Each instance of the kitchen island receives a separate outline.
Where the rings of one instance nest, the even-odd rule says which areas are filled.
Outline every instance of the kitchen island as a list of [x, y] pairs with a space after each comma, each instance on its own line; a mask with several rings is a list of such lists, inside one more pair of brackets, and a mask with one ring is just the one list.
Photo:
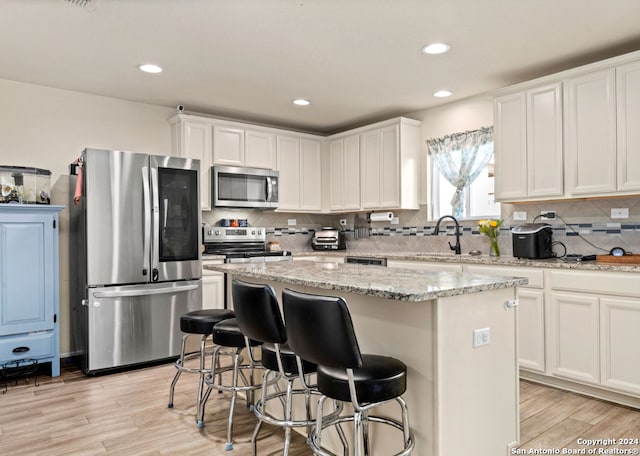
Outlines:
[[[258, 264], [236, 264], [208, 265], [207, 268], [227, 273], [227, 281], [235, 277], [256, 283], [268, 283], [274, 287], [279, 298], [283, 288], [318, 294], [341, 296], [348, 302], [362, 352], [389, 355], [401, 359], [408, 367], [408, 387], [405, 397], [409, 405], [410, 421], [416, 438], [415, 455], [426, 456], [462, 455], [495, 456], [508, 454], [518, 441], [519, 424], [518, 407], [517, 312], [507, 306], [515, 300], [515, 286], [526, 284], [527, 279], [473, 274], [419, 271], [371, 266], [296, 261]], [[396, 450], [395, 439], [377, 435], [373, 441], [374, 454], [391, 454]], [[481, 337], [474, 337], [475, 330], [485, 330], [484, 345]], [[389, 413], [398, 413], [392, 406]]]

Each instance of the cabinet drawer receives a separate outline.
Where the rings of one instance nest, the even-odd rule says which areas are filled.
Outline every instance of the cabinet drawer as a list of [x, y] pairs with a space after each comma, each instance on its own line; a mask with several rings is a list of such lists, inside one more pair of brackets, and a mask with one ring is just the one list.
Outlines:
[[599, 271], [550, 271], [550, 280], [551, 288], [555, 290], [562, 290], [580, 292], [636, 297], [640, 297], [640, 274], [634, 273]]
[[527, 285], [523, 285], [522, 287], [533, 288], [543, 288], [543, 281], [544, 271], [540, 269], [536, 269], [513, 267], [488, 266], [476, 265], [465, 265], [465, 272], [483, 274], [519, 277], [526, 277], [529, 281]]
[[54, 333], [41, 333], [43, 334], [25, 335], [0, 339], [0, 362], [29, 358], [44, 358], [53, 356], [54, 346]]

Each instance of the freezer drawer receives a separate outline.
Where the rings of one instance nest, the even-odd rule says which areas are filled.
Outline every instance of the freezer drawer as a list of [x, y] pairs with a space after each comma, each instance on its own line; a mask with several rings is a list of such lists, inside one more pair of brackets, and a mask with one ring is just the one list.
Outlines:
[[85, 372], [90, 373], [104, 369], [126, 366], [159, 360], [179, 355], [182, 336], [180, 329], [180, 316], [184, 313], [202, 308], [202, 287], [201, 280], [157, 284], [90, 288], [86, 304], [87, 318], [87, 356]]

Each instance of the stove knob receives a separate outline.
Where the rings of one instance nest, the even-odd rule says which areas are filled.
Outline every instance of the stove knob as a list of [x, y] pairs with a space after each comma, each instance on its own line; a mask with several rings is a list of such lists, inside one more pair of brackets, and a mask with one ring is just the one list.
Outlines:
[[258, 230], [258, 235], [261, 235], [262, 233], [262, 231], [260, 230]]
[[215, 230], [215, 235], [219, 235], [220, 234], [220, 230]]
[[256, 233], [255, 230], [252, 230], [251, 233], [253, 235], [257, 234]]

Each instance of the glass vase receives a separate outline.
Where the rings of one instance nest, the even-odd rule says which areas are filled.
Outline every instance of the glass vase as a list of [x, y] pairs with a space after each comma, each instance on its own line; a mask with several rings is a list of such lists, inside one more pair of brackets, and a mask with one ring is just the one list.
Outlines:
[[500, 249], [499, 245], [498, 240], [497, 238], [489, 238], [490, 246], [489, 255], [492, 257], [496, 257], [496, 258], [500, 257]]

